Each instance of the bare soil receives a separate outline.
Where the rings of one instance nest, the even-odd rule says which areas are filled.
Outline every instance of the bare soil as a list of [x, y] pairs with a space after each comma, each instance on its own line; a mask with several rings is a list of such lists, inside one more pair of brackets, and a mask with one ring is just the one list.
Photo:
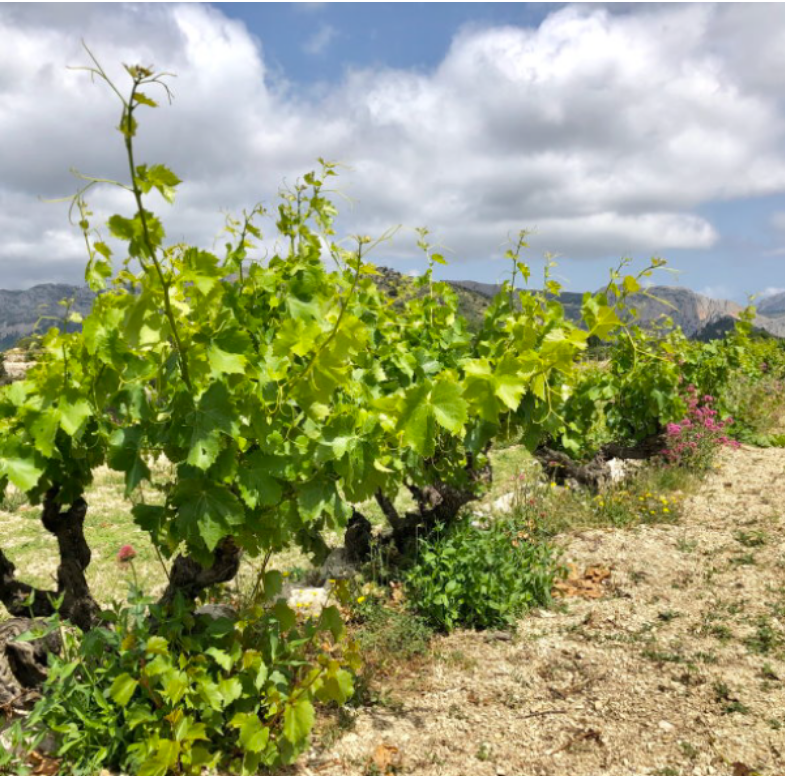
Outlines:
[[568, 598], [548, 612], [535, 612], [521, 621], [515, 635], [461, 632], [435, 640], [431, 657], [379, 691], [384, 701], [352, 713], [345, 733], [330, 746], [316, 747], [290, 773], [299, 776], [380, 776], [391, 773], [430, 776], [594, 776], [600, 774], [678, 776], [783, 776], [785, 772], [785, 450], [744, 448], [722, 453], [719, 467], [687, 502], [679, 525], [642, 526], [631, 530], [591, 530], [560, 537], [566, 560], [582, 568], [599, 567], [610, 570], [601, 600]]

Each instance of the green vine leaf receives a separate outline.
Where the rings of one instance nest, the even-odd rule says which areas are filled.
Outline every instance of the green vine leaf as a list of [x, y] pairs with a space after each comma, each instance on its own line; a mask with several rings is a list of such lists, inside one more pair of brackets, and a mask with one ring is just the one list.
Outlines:
[[287, 705], [284, 714], [284, 725], [283, 729], [284, 735], [293, 745], [298, 745], [309, 735], [315, 720], [315, 714], [313, 706], [311, 702], [304, 698], [300, 698], [294, 703]]

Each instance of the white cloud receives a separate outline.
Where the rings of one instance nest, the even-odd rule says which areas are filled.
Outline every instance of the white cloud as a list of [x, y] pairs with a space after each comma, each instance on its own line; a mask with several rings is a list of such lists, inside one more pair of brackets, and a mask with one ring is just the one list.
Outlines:
[[[14, 287], [45, 279], [77, 279], [83, 262], [79, 242], [68, 230], [63, 207], [37, 204], [34, 195], [57, 196], [74, 190], [68, 167], [111, 178], [124, 176], [122, 141], [110, 128], [117, 124], [118, 106], [106, 89], [64, 66], [86, 62], [78, 41], [84, 36], [115, 77], [123, 78], [119, 62], [147, 62], [177, 73], [175, 106], [143, 114], [138, 159], [169, 164], [186, 182], [168, 224], [169, 237], [211, 245], [224, 220], [219, 209], [235, 211], [272, 197], [284, 177], [290, 182], [314, 165], [318, 156], [343, 161], [353, 168], [338, 183], [357, 203], [343, 221], [348, 232], [380, 233], [393, 224], [430, 225], [435, 238], [455, 250], [454, 261], [500, 255], [499, 242], [522, 227], [536, 227], [532, 247], [561, 253], [566, 258], [590, 258], [708, 248], [718, 240], [717, 229], [696, 210], [708, 202], [784, 192], [785, 66], [771, 72], [755, 63], [782, 61], [785, 10], [780, 6], [757, 7], [753, 14], [732, 6], [643, 6], [618, 15], [593, 6], [570, 7], [551, 13], [539, 28], [464, 28], [439, 66], [429, 73], [377, 68], [355, 71], [311, 100], [294, 94], [266, 70], [263, 45], [244, 26], [206, 5], [73, 5], [65, 6], [0, 5], [0, 182], [0, 229], [0, 287]], [[412, 256], [414, 240], [400, 236], [378, 256]], [[325, 25], [309, 43], [314, 54], [327, 47], [337, 32]], [[99, 217], [124, 204], [122, 196], [94, 198]]]
[[770, 297], [785, 293], [785, 287], [773, 287], [771, 286], [766, 288], [759, 292], [757, 296], [761, 299], [769, 298]]
[[731, 299], [734, 295], [733, 291], [724, 285], [709, 285], [700, 289], [699, 293], [705, 296], [713, 299], [724, 300]]
[[311, 55], [319, 55], [323, 54], [338, 35], [338, 30], [330, 24], [325, 24], [320, 27], [318, 31], [306, 41], [302, 47], [304, 52]]

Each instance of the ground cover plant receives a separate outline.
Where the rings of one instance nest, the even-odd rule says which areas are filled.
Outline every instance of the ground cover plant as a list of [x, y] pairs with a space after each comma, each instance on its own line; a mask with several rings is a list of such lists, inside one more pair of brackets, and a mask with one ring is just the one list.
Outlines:
[[576, 486], [558, 487], [554, 483], [546, 487], [538, 475], [537, 467], [528, 460], [514, 482], [511, 508], [521, 525], [547, 538], [581, 529], [606, 527], [629, 528], [647, 524], [676, 522], [680, 516], [684, 497], [695, 490], [695, 477], [688, 472], [653, 462], [635, 469], [618, 482], [610, 484], [597, 494]]
[[477, 526], [467, 519], [452, 526], [450, 530], [439, 527], [426, 539], [421, 540], [415, 563], [406, 575], [407, 585], [418, 611], [437, 627], [450, 631], [460, 626], [482, 629], [513, 627], [519, 616], [530, 608], [546, 606], [550, 603], [551, 591], [560, 572], [555, 553], [545, 542], [523, 529], [519, 521], [514, 518], [497, 517]]
[[[148, 776], [170, 772], [201, 774], [204, 768], [222, 765], [237, 773], [256, 773], [260, 766], [293, 760], [307, 744], [315, 701], [344, 703], [351, 694], [351, 673], [321, 646], [326, 638], [339, 644], [346, 633], [335, 608], [325, 609], [321, 617], [300, 623], [286, 605], [268, 607], [260, 617], [240, 611], [238, 621], [193, 614], [186, 606], [151, 607], [138, 590], [133, 587], [129, 606], [121, 607], [104, 618], [108, 627], [92, 628], [82, 639], [64, 631], [63, 658], [54, 658], [38, 704], [27, 721], [28, 726], [57, 735], [67, 770], [91, 775], [107, 765]], [[273, 599], [281, 576], [275, 571], [267, 580], [267, 596]], [[128, 545], [120, 550], [120, 559], [132, 565], [134, 551]], [[350, 665], [355, 658], [343, 655]]]
[[[762, 446], [773, 445], [782, 445], [782, 436], [785, 425], [781, 403], [781, 398], [785, 393], [785, 381], [782, 376], [768, 373], [768, 368], [760, 379], [755, 379], [743, 374], [735, 375], [726, 388], [723, 398], [724, 405], [734, 419], [738, 430], [734, 432], [734, 437], [741, 441]], [[767, 362], [762, 363], [767, 366]]]

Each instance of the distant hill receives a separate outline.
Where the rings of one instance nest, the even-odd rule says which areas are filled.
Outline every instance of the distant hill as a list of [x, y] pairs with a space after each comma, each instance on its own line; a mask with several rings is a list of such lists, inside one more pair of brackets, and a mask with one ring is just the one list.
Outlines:
[[[470, 287], [450, 282], [459, 298], [459, 309], [471, 328], [479, 328], [486, 310], [490, 303], [490, 298], [483, 293]], [[377, 284], [385, 293], [394, 298], [402, 294], [412, 279], [388, 267], [376, 267], [377, 273], [374, 279]]]
[[[87, 287], [62, 284], [45, 284], [21, 291], [0, 290], [0, 352], [12, 347], [22, 338], [36, 330], [43, 331], [63, 320], [64, 310], [58, 303], [64, 298], [74, 298], [73, 310], [85, 315], [89, 312], [94, 295]], [[664, 315], [668, 315], [690, 337], [704, 340], [723, 336], [732, 326], [742, 309], [736, 302], [713, 299], [684, 288], [657, 286], [649, 289], [649, 294], [663, 301], [657, 301], [640, 294], [635, 295], [630, 299], [645, 325]], [[501, 286], [474, 281], [449, 281], [459, 296], [460, 310], [473, 328], [478, 326], [492, 298]], [[785, 293], [761, 299], [755, 324], [757, 330], [785, 339]], [[398, 295], [409, 280], [396, 271], [385, 267], [378, 267], [377, 283], [392, 296]], [[583, 293], [565, 292], [559, 295], [567, 316], [574, 321], [579, 319]]]
[[737, 319], [744, 308], [735, 302], [710, 298], [685, 288], [677, 287], [656, 286], [648, 289], [648, 294], [635, 294], [630, 297], [629, 304], [637, 310], [642, 324], [649, 324], [664, 315], [671, 317], [687, 337], [697, 337], [701, 331], [721, 319]]
[[[486, 306], [488, 301], [494, 297], [501, 287], [500, 285], [477, 282], [478, 281], [448, 281], [457, 289], [470, 290], [477, 294], [481, 294], [486, 300]], [[571, 292], [563, 291], [560, 295], [560, 300], [565, 310], [567, 317], [572, 320], [579, 320], [581, 313], [581, 308], [583, 293]]]
[[785, 317], [785, 291], [781, 293], [767, 297], [759, 301], [757, 305], [758, 311], [765, 316], [774, 318]]
[[[694, 336], [694, 338], [703, 342], [708, 342], [715, 339], [722, 339], [733, 330], [737, 319], [731, 316], [725, 316], [714, 320], [699, 330]], [[773, 334], [769, 330], [753, 324], [753, 336], [765, 338], [783, 338], [782, 334]]]
[[[37, 331], [45, 331], [53, 325], [61, 325], [65, 311], [59, 302], [67, 298], [76, 298], [72, 310], [84, 315], [90, 311], [94, 294], [88, 288], [65, 284], [41, 284], [26, 290], [16, 291], [0, 290], [0, 351], [14, 346], [19, 339], [32, 333], [38, 324]], [[46, 317], [54, 318], [58, 320], [50, 320]]]
[[[731, 328], [734, 320], [738, 319], [742, 306], [732, 301], [712, 299], [688, 289], [678, 287], [656, 286], [647, 290], [649, 295], [635, 294], [630, 297], [629, 304], [637, 310], [641, 322], [646, 325], [665, 315], [671, 317], [675, 324], [681, 327], [687, 337], [705, 339], [710, 332], [716, 332], [715, 337], [720, 337]], [[777, 337], [785, 338], [785, 293], [763, 301], [775, 303], [766, 305], [765, 312], [761, 303], [755, 323], [756, 328]], [[562, 292], [560, 297], [568, 317], [574, 320], [579, 320], [582, 294], [573, 292]], [[472, 290], [490, 299], [496, 294], [500, 286], [472, 281], [454, 281], [453, 285]], [[777, 314], [780, 305], [783, 311]]]

